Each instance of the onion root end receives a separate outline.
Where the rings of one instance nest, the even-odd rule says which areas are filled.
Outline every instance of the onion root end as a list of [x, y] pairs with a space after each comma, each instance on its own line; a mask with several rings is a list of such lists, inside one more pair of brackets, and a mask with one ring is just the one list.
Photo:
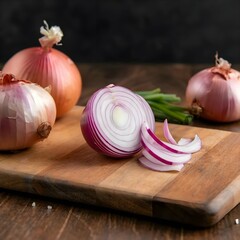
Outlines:
[[37, 129], [37, 133], [41, 139], [44, 139], [48, 137], [52, 129], [52, 127], [50, 123], [48, 122], [42, 122], [38, 127]]

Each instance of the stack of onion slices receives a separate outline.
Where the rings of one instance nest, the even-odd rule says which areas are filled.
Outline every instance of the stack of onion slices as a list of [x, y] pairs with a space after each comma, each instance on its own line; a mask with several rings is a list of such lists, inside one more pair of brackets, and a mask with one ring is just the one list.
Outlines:
[[191, 154], [200, 150], [201, 148], [201, 141], [197, 134], [193, 139], [181, 138], [178, 142], [174, 139], [169, 129], [167, 120], [166, 118], [164, 122], [163, 129], [164, 137], [166, 138], [167, 142], [161, 140], [152, 132], [147, 123], [143, 123], [141, 129], [141, 140], [143, 148], [142, 153], [143, 156], [138, 159], [144, 166], [153, 170], [160, 171], [179, 171], [183, 168], [184, 164], [191, 160]]
[[145, 166], [153, 170], [162, 171], [170, 171], [175, 170], [180, 171], [184, 164], [190, 160], [192, 153], [198, 151], [201, 147], [201, 141], [197, 134], [193, 140], [183, 138], [177, 143], [172, 136], [169, 130], [167, 120], [164, 123], [164, 135], [168, 142], [161, 141], [154, 133], [155, 129], [155, 121], [153, 113], [147, 102], [140, 96], [134, 93], [129, 89], [111, 84], [95, 92], [89, 100], [81, 116], [81, 129], [86, 142], [95, 150], [105, 155], [117, 158], [124, 158], [132, 156], [142, 150], [142, 156], [138, 160]]

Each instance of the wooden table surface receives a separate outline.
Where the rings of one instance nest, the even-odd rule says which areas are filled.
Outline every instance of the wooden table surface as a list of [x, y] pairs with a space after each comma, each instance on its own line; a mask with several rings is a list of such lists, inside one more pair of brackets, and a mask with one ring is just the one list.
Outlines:
[[[187, 226], [122, 212], [54, 199], [0, 189], [0, 239], [76, 239], [143, 239], [227, 239], [240, 239], [240, 225], [235, 224], [235, 219], [240, 219], [240, 204], [229, 213], [218, 223], [210, 228], [199, 228]], [[112, 64], [79, 64], [79, 68], [83, 79], [83, 92], [78, 104], [85, 105], [89, 97], [94, 91], [111, 83], [127, 87], [133, 90], [150, 90], [154, 88], [160, 87], [163, 92], [174, 93], [181, 97], [184, 104], [184, 95], [188, 79], [194, 74], [208, 65], [165, 64]], [[240, 132], [240, 122], [228, 124], [214, 124], [203, 120], [195, 119], [192, 125], [203, 127], [220, 129]], [[239, 64], [233, 68], [240, 69]], [[33, 201], [36, 205], [33, 209], [32, 205]], [[53, 209], [48, 209], [49, 205]]]

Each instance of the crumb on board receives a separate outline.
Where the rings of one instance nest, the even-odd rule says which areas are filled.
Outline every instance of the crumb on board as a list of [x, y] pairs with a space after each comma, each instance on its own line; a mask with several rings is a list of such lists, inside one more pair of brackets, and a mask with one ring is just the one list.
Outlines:
[[49, 205], [48, 204], [47, 209], [51, 210], [53, 208], [51, 207], [53, 206]]
[[235, 219], [235, 223], [237, 226], [240, 222], [239, 221], [239, 219]]
[[[53, 207], [50, 205], [48, 205], [47, 208], [49, 210], [51, 210]], [[32, 207], [36, 207], [36, 202], [32, 202]]]

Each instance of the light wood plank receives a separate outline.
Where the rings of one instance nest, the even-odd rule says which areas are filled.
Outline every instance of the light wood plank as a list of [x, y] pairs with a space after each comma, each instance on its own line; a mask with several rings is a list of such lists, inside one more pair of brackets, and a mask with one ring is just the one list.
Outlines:
[[[239, 178], [240, 170], [238, 145], [240, 144], [240, 135], [236, 133], [174, 124], [170, 124], [170, 131], [177, 140], [182, 137], [193, 138], [195, 134], [199, 135], [203, 143], [202, 148], [198, 153], [193, 154], [191, 160], [181, 172], [156, 172], [145, 168], [138, 163], [139, 154], [131, 158], [123, 159], [115, 159], [101, 155], [90, 148], [85, 141], [80, 130], [80, 118], [83, 107], [75, 107], [68, 115], [57, 121], [49, 138], [26, 150], [13, 153], [0, 153], [0, 187], [22, 191], [53, 197], [111, 208], [175, 221], [179, 221], [191, 224], [208, 226], [218, 221], [240, 201], [239, 196], [240, 189]], [[156, 134], [163, 139], [162, 123], [156, 123]]]

